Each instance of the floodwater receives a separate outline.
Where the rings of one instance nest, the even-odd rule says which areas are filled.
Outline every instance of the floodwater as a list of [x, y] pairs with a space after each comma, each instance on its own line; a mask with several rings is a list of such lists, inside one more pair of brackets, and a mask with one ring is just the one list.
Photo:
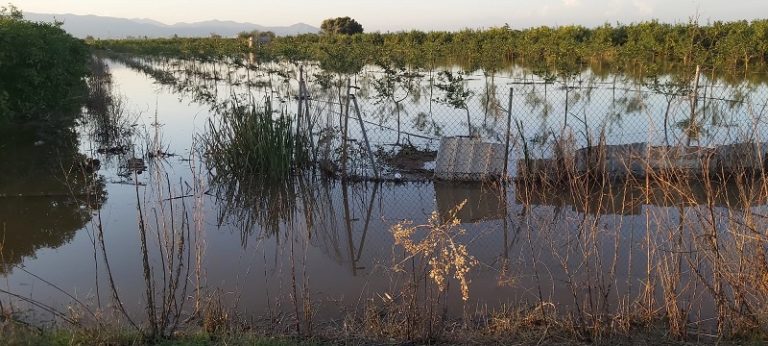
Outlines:
[[[620, 311], [640, 299], [647, 272], [648, 230], [654, 230], [653, 238], [672, 229], [684, 229], [689, 238], [706, 223], [712, 209], [724, 230], [739, 196], [719, 198], [710, 210], [700, 210], [708, 198], [643, 197], [642, 186], [616, 186], [612, 191], [593, 191], [583, 197], [565, 188], [550, 194], [532, 193], [513, 183], [507, 185], [421, 181], [343, 182], [316, 174], [297, 175], [288, 189], [269, 193], [244, 191], [228, 195], [208, 184], [210, 175], [199, 148], [210, 120], [216, 117], [215, 101], [244, 90], [223, 78], [203, 89], [169, 87], [122, 63], [108, 61], [111, 82], [106, 89], [120, 101], [123, 126], [107, 136], [86, 115], [75, 131], [62, 131], [50, 142], [43, 133], [18, 131], [1, 136], [0, 159], [6, 169], [0, 179], [0, 215], [2, 255], [0, 298], [35, 314], [42, 322], [53, 318], [51, 311], [29, 303], [29, 299], [63, 312], [77, 300], [94, 309], [115, 307], [111, 282], [129, 314], [141, 316], [146, 300], [140, 221], [148, 224], [148, 262], [157, 283], [171, 274], [168, 251], [179, 241], [158, 230], [172, 229], [187, 236], [179, 261], [187, 297], [218, 293], [228, 305], [243, 315], [260, 317], [292, 313], [294, 292], [310, 298], [316, 320], [338, 319], [361, 308], [369, 299], [378, 302], [401, 293], [408, 278], [403, 267], [404, 249], [396, 243], [390, 228], [405, 219], [422, 225], [436, 212], [439, 220], [448, 220], [452, 207], [468, 201], [456, 216], [465, 232], [455, 237], [479, 263], [470, 272], [469, 300], [464, 303], [456, 281], [450, 281], [445, 302], [451, 315], [460, 316], [465, 307], [495, 309], [506, 305], [533, 306], [541, 301], [551, 302], [563, 313], [589, 304], [591, 311]], [[512, 175], [525, 140], [539, 157], [550, 155], [553, 138], [567, 120], [574, 124], [574, 141], [582, 146], [599, 137], [600, 124], [606, 124], [607, 143], [664, 142], [663, 120], [666, 99], [623, 83], [600, 87], [565, 89], [522, 82], [517, 77], [497, 77], [493, 105], [478, 113], [487, 78], [472, 78], [467, 87], [477, 91], [471, 107], [473, 125], [485, 140], [503, 143], [506, 128], [525, 133], [526, 140], [514, 135], [510, 168]], [[391, 150], [398, 139], [394, 114], [403, 111], [400, 141], [435, 150], [440, 135], [464, 135], [468, 128], [464, 111], [436, 102], [421, 89], [421, 99], [397, 90], [394, 99], [404, 99], [394, 106], [373, 98], [375, 81], [358, 80], [358, 96], [374, 150]], [[743, 98], [710, 105], [704, 133], [694, 140], [703, 145], [737, 141], [753, 129], [734, 126], [760, 114]], [[320, 123], [335, 127], [342, 104], [330, 89], [313, 106]], [[689, 111], [684, 95], [670, 102], [674, 120], [667, 136], [678, 142], [686, 134], [677, 124]], [[706, 319], [712, 315], [712, 302], [698, 285], [687, 290], [697, 308], [690, 319]], [[292, 110], [291, 84], [275, 84], [273, 100]], [[766, 88], [743, 85], [708, 89], [714, 99], [750, 87], [754, 96]], [[751, 197], [746, 210], [765, 210], [765, 200]], [[522, 125], [507, 123], [510, 88], [514, 88], [512, 117]], [[367, 161], [359, 158], [351, 167], [365, 172]], [[662, 248], [667, 239], [660, 235], [654, 249]], [[125, 144], [124, 150], [104, 150]], [[98, 168], [86, 159], [99, 159]]]

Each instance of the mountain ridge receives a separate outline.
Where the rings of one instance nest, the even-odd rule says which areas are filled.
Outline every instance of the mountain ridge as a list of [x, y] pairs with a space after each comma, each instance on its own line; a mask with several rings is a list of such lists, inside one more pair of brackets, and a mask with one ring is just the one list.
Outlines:
[[74, 36], [80, 38], [91, 37], [103, 39], [114, 39], [132, 37], [141, 37], [156, 38], [177, 36], [182, 37], [204, 37], [215, 34], [227, 37], [234, 36], [243, 31], [271, 31], [280, 36], [294, 35], [319, 32], [319, 28], [303, 23], [298, 23], [286, 26], [265, 26], [257, 24], [215, 19], [198, 22], [182, 22], [171, 24], [167, 24], [147, 18], [124, 18], [105, 16], [68, 14], [23, 13], [27, 20], [50, 22], [55, 20], [63, 22], [62, 28]]

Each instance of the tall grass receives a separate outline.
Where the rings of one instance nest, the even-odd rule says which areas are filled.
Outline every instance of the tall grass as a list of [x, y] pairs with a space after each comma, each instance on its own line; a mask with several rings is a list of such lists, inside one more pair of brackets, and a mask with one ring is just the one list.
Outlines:
[[306, 148], [304, 137], [295, 133], [293, 121], [286, 113], [275, 117], [268, 98], [262, 107], [253, 102], [242, 104], [240, 100], [234, 99], [227, 110], [222, 113], [218, 121], [210, 120], [208, 133], [204, 139], [205, 151], [209, 167], [214, 170], [214, 181], [233, 179], [242, 183], [251, 179], [274, 181], [284, 180], [295, 172], [307, 166], [309, 162], [309, 152]]
[[235, 98], [217, 120], [209, 122], [209, 130], [203, 140], [207, 167], [211, 170], [210, 184], [223, 207], [219, 217], [219, 223], [224, 222], [226, 218], [235, 218], [242, 228], [244, 243], [253, 226], [257, 224], [270, 234], [276, 234], [279, 230], [282, 221], [291, 220], [296, 212], [295, 204], [298, 193], [296, 185], [299, 173], [310, 164], [310, 155], [304, 135], [296, 131], [293, 119], [284, 113], [275, 116], [268, 98], [262, 107], [254, 102], [244, 104]]

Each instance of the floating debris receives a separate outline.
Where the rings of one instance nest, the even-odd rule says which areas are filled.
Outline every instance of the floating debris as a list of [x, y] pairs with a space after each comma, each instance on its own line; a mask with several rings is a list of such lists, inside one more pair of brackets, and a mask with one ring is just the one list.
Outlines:
[[140, 174], [144, 172], [147, 168], [144, 160], [140, 158], [134, 158], [129, 158], [124, 166], [121, 166], [121, 170], [118, 174], [118, 176], [125, 177], [130, 177], [132, 173]]
[[146, 166], [144, 160], [140, 158], [129, 158], [126, 164], [126, 168], [130, 170], [141, 171], [146, 170]]
[[106, 148], [99, 148], [97, 149], [97, 153], [101, 154], [112, 155], [123, 155], [127, 153], [129, 148], [127, 146], [121, 145], [122, 146], [118, 146]]
[[153, 158], [165, 158], [172, 157], [176, 156], [176, 154], [167, 152], [162, 150], [158, 150], [154, 151], [151, 151], [147, 154], [148, 158], [152, 159]]
[[394, 154], [384, 153], [379, 153], [383, 160], [390, 166], [394, 168], [405, 172], [420, 173], [432, 173], [432, 171], [425, 169], [425, 165], [430, 162], [434, 162], [437, 157], [437, 152], [432, 150], [424, 149], [420, 149], [415, 146], [408, 144], [401, 146], [401, 149]]

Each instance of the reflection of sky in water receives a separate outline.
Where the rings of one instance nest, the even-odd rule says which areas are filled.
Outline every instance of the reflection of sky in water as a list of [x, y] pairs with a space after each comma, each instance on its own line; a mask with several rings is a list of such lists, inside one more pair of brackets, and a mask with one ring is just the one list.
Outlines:
[[[244, 226], [229, 218], [219, 227], [220, 206], [212, 195], [205, 198], [205, 272], [207, 289], [220, 288], [243, 309], [255, 314], [266, 314], [268, 299], [280, 298], [286, 308], [290, 281], [290, 242], [294, 241], [316, 303], [321, 304], [321, 314], [333, 316], [340, 306], [354, 306], [361, 296], [398, 289], [391, 279], [392, 256], [399, 253], [388, 230], [391, 225], [407, 218], [421, 224], [436, 208], [442, 212], [466, 198], [470, 201], [460, 218], [474, 222], [464, 224], [469, 251], [483, 263], [473, 275], [470, 295], [478, 302], [497, 306], [508, 301], [533, 301], [538, 298], [537, 286], [543, 287], [545, 298], [566, 304], [572, 303], [558, 255], [569, 255], [567, 261], [578, 261], [580, 251], [567, 246], [588, 222], [600, 229], [594, 240], [604, 264], [616, 259], [616, 290], [638, 292], [637, 280], [643, 275], [644, 250], [640, 240], [649, 226], [661, 229], [679, 220], [678, 208], [672, 205], [652, 206], [636, 205], [629, 211], [608, 210], [599, 218], [570, 205], [569, 198], [533, 200], [530, 207], [524, 207], [514, 186], [505, 195], [488, 187], [436, 185], [429, 183], [343, 185], [338, 182], [313, 179], [301, 193], [309, 197], [313, 224], [307, 226], [307, 206], [299, 203], [292, 222], [282, 224], [278, 235], [269, 235], [258, 225], [247, 225], [247, 238], [240, 236]], [[211, 105], [190, 100], [194, 93], [179, 94], [118, 63], [111, 64], [117, 93], [124, 96], [129, 113], [138, 114], [137, 157], [158, 137], [164, 151], [178, 155], [159, 160], [148, 160], [149, 170], [138, 177], [142, 184], [154, 185], [153, 169], [162, 168], [178, 194], [178, 181], [192, 181], [190, 156], [212, 113]], [[584, 122], [594, 139], [605, 123], [607, 144], [645, 142], [660, 144], [664, 137], [659, 130], [666, 104], [662, 96], [630, 90], [634, 87], [618, 82], [615, 92], [609, 80], [586, 82], [583, 89], [569, 91], [569, 119], [578, 146], [584, 145]], [[99, 172], [107, 178], [107, 201], [101, 210], [109, 259], [119, 289], [131, 311], [139, 313], [142, 289], [140, 256], [136, 220], [136, 190], [116, 174], [123, 158], [114, 159]], [[98, 281], [102, 302], [109, 299], [103, 263], [94, 260], [92, 226], [76, 233], [69, 243], [55, 248], [42, 248], [23, 260], [25, 269], [92, 303]], [[509, 85], [520, 80], [522, 70], [495, 77], [497, 105], [508, 107], [508, 87], [514, 87], [512, 119], [523, 121], [523, 131], [536, 152], [546, 156], [552, 133], [559, 134], [564, 118], [565, 90], [554, 85]], [[429, 114], [430, 102], [423, 87], [416, 103], [412, 94], [403, 102], [402, 131], [437, 138], [433, 128], [439, 127], [444, 135], [463, 135], [466, 130], [465, 113], [433, 102], [429, 127], [417, 114]], [[396, 134], [375, 124], [395, 128], [395, 119], [382, 113], [387, 107], [365, 98], [373, 92], [363, 79], [359, 92], [364, 118], [370, 122], [369, 135], [374, 145], [393, 144]], [[11, 291], [59, 306], [69, 299], [19, 270], [13, 270], [3, 284]], [[506, 126], [506, 113], [500, 111], [485, 113], [478, 91], [469, 104], [473, 124], [485, 126], [484, 138], [498, 141]], [[339, 96], [330, 90], [323, 93], [313, 84], [317, 102], [312, 106], [322, 117], [320, 123], [338, 127], [338, 105], [327, 101]], [[751, 117], [750, 107], [709, 104], [710, 117], [722, 117], [718, 124], [740, 123]], [[711, 126], [702, 144], [735, 141], [742, 128]], [[205, 90], [223, 97], [246, 90], [244, 86], [232, 88], [222, 81]], [[683, 97], [672, 102], [673, 124], [691, 111]], [[472, 91], [483, 90], [489, 81], [473, 75], [468, 83]], [[596, 274], [578, 266], [574, 276], [591, 281]], [[713, 97], [734, 98], [732, 90], [714, 88]], [[435, 142], [412, 136], [413, 144], [437, 146]], [[81, 136], [82, 151], [93, 154], [88, 138]], [[451, 291], [451, 306], [460, 306], [457, 289]], [[291, 91], [279, 83], [275, 95], [284, 96]], [[533, 271], [532, 256], [538, 258], [538, 278]], [[675, 128], [671, 137], [680, 139], [681, 131]], [[259, 88], [253, 87], [250, 91], [258, 96]], [[294, 107], [295, 102], [287, 102], [284, 107]], [[260, 78], [279, 80], [273, 75]], [[721, 205], [716, 212], [727, 213]], [[320, 72], [310, 69], [310, 76]]]

